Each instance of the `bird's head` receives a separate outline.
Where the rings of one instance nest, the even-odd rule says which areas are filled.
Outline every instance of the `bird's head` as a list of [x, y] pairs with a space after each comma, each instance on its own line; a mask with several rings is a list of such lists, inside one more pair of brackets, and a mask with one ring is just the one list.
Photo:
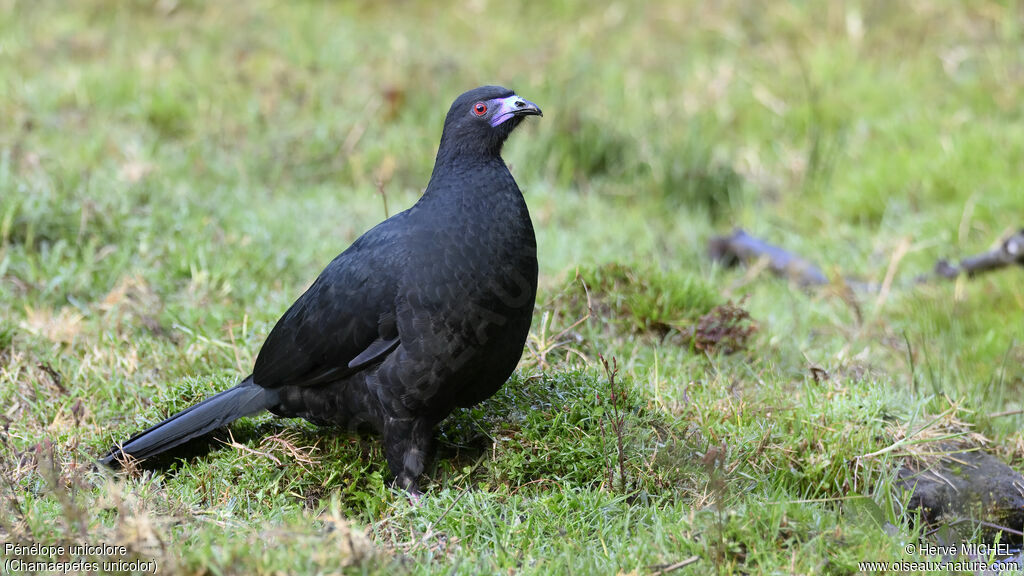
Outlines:
[[503, 144], [512, 131], [526, 116], [533, 115], [543, 116], [537, 105], [518, 96], [511, 90], [498, 86], [484, 86], [469, 91], [458, 97], [451, 106], [446, 118], [439, 151], [439, 157], [451, 155], [499, 155]]

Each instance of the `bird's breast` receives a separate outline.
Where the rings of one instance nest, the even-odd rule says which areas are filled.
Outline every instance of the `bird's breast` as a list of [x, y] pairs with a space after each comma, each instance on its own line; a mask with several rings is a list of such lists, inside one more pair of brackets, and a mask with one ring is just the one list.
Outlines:
[[515, 323], [531, 316], [537, 287], [537, 247], [533, 228], [522, 195], [517, 190], [503, 198], [480, 198], [475, 202], [450, 203], [441, 216], [428, 218], [416, 236], [410, 238], [409, 258], [403, 277], [407, 286], [400, 293], [413, 295], [409, 303], [411, 311], [430, 316], [436, 328], [449, 331], [449, 338], [475, 340], [471, 326], [480, 324], [481, 317], [490, 318], [489, 325]]

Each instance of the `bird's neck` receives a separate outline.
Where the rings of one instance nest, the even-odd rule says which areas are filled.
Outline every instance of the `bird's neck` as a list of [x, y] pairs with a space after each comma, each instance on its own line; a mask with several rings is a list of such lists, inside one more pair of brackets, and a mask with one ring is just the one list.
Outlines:
[[452, 156], [443, 155], [439, 153], [436, 160], [427, 190], [428, 192], [433, 188], [449, 188], [451, 184], [455, 184], [459, 187], [469, 189], [482, 186], [487, 187], [496, 185], [501, 186], [505, 185], [508, 180], [514, 188], [514, 182], [503, 159], [498, 154], [487, 154], [469, 153]]
[[444, 161], [439, 155], [429, 184], [421, 199], [423, 204], [439, 204], [447, 206], [449, 210], [463, 210], [480, 211], [484, 213], [499, 213], [511, 217], [525, 209], [525, 202], [515, 181], [501, 157], [494, 155], [487, 157], [478, 155], [461, 157], [451, 161]]
[[499, 146], [493, 150], [482, 150], [478, 147], [460, 147], [456, 144], [442, 142], [437, 154], [433, 171], [433, 177], [450, 170], [483, 169], [491, 169], [495, 166], [505, 167], [504, 162], [500, 155], [501, 147]]

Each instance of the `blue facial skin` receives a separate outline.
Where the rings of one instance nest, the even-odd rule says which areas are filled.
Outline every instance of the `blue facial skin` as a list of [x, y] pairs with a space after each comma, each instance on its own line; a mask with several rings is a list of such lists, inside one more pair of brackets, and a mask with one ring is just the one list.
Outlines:
[[525, 100], [514, 94], [505, 98], [499, 98], [488, 101], [488, 107], [495, 110], [490, 120], [490, 126], [495, 127], [518, 115], [542, 115], [539, 107], [535, 104]]

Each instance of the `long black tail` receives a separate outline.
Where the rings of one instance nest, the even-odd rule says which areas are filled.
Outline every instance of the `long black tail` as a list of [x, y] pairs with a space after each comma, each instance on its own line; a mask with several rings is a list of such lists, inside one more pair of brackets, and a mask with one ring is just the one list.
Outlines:
[[274, 404], [277, 393], [254, 384], [250, 376], [234, 387], [211, 397], [137, 434], [122, 444], [113, 448], [100, 461], [103, 465], [117, 467], [127, 455], [136, 459], [145, 459], [169, 450], [226, 425], [241, 417], [252, 415], [267, 409]]

